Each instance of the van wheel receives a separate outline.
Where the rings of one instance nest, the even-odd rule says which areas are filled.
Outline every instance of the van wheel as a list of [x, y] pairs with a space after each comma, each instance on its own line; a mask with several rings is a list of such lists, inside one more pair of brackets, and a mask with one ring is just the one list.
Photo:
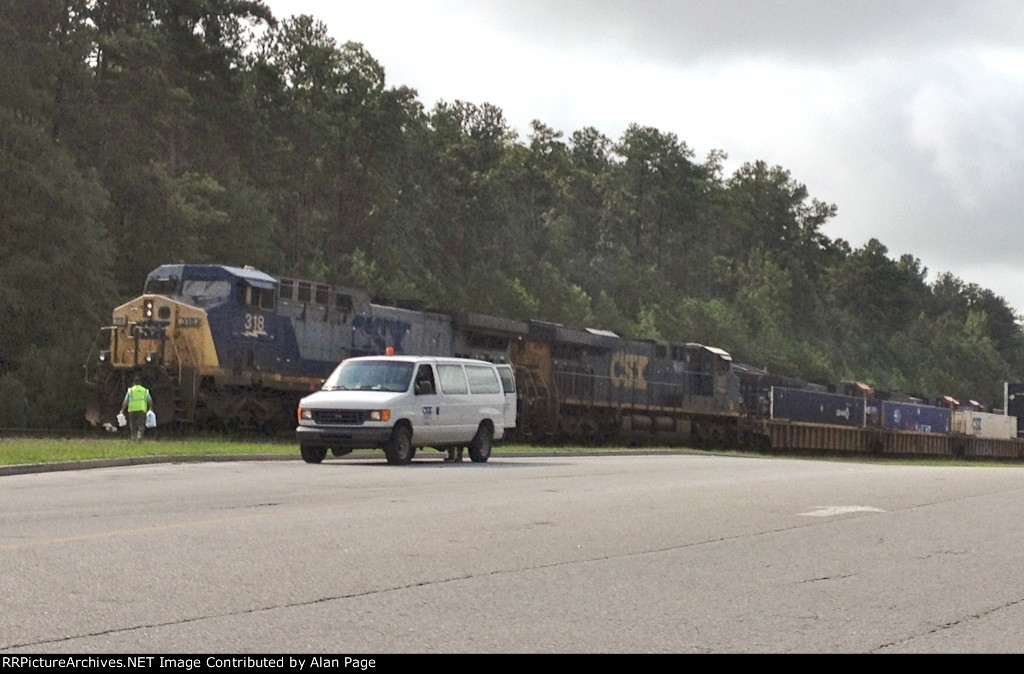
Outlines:
[[493, 433], [489, 426], [485, 424], [481, 424], [469, 447], [469, 454], [471, 461], [479, 463], [486, 462], [489, 458], [491, 453], [493, 442]]
[[313, 464], [318, 464], [322, 462], [326, 455], [327, 449], [323, 447], [318, 447], [300, 446], [300, 452], [302, 457], [305, 462]]
[[414, 454], [414, 450], [411, 444], [411, 436], [409, 430], [404, 426], [396, 426], [393, 430], [390, 439], [385, 445], [384, 450], [388, 464], [401, 465], [408, 464], [411, 460]]

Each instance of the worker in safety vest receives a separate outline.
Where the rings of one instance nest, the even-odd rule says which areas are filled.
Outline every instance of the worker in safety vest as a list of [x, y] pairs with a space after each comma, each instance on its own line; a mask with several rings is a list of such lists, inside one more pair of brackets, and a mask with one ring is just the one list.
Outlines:
[[132, 385], [127, 391], [121, 407], [121, 414], [127, 413], [131, 435], [137, 442], [142, 439], [146, 426], [146, 415], [152, 408], [153, 402], [152, 397], [148, 389], [142, 385], [139, 376], [134, 376]]

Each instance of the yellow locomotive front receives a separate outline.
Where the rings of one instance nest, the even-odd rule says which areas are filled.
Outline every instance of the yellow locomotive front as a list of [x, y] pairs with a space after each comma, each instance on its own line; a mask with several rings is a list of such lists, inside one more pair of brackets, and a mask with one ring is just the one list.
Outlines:
[[138, 374], [153, 393], [157, 416], [161, 423], [190, 422], [202, 374], [217, 371], [218, 361], [206, 310], [161, 294], [147, 293], [114, 309], [111, 325], [101, 328], [96, 348], [86, 366], [86, 382], [94, 390], [86, 410], [86, 419], [92, 426], [98, 427], [113, 423], [121, 404], [121, 400], [132, 376]]

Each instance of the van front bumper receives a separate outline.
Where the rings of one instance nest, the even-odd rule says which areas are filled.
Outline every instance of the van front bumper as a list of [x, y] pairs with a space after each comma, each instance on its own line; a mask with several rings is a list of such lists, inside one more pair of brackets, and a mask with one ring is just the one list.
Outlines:
[[300, 446], [313, 446], [331, 448], [347, 448], [352, 449], [381, 447], [390, 439], [392, 430], [390, 427], [325, 427], [303, 426], [296, 427], [296, 435]]

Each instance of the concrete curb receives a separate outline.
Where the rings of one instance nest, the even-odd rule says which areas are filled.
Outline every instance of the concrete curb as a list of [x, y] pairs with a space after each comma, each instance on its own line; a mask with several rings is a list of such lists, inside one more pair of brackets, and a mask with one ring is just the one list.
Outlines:
[[[36, 464], [20, 464], [0, 466], [0, 476], [17, 475], [124, 466], [171, 463], [231, 462], [238, 461], [291, 461], [302, 460], [297, 450], [294, 454], [210, 455], [155, 455], [151, 456], [82, 460]], [[605, 456], [669, 454], [686, 454], [691, 452], [679, 450], [655, 450], [620, 451], [589, 451], [585, 450], [569, 452], [522, 452], [494, 453], [491, 458], [554, 457], [570, 455], [575, 456]], [[340, 459], [366, 459], [368, 455], [358, 455], [348, 454]]]
[[18, 464], [0, 467], [0, 476], [15, 475], [124, 466], [166, 463], [226, 462], [235, 461], [269, 461], [302, 460], [297, 451], [295, 454], [237, 455], [156, 455], [152, 456], [81, 460], [38, 464]]

